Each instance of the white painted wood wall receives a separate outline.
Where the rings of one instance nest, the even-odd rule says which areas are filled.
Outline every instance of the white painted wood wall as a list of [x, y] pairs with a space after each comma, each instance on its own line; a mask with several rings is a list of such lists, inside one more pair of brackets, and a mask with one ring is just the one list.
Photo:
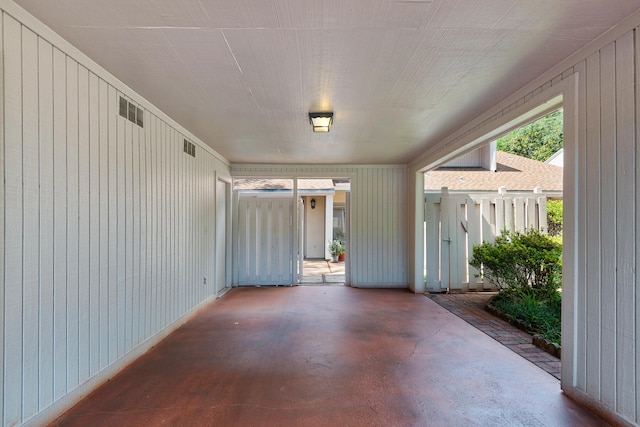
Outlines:
[[567, 159], [575, 165], [575, 231], [576, 243], [574, 305], [569, 305], [563, 315], [575, 314], [576, 328], [573, 336], [575, 347], [573, 388], [578, 392], [593, 399], [606, 408], [635, 423], [640, 423], [640, 293], [638, 274], [640, 263], [640, 146], [638, 138], [640, 127], [640, 88], [636, 85], [640, 75], [640, 40], [637, 27], [607, 43], [573, 67], [579, 78], [578, 99], [577, 144], [569, 150], [565, 149], [565, 164]]
[[532, 228], [546, 231], [546, 196], [532, 193], [521, 193], [489, 194], [485, 193], [467, 194], [449, 193], [445, 186], [440, 193], [425, 193], [425, 235], [426, 287], [429, 292], [483, 290], [492, 290], [496, 287], [489, 283], [484, 283], [481, 277], [475, 277], [480, 273], [467, 262], [473, 255], [473, 246], [485, 242], [493, 242], [502, 230], [522, 232]]
[[[215, 293], [215, 173], [229, 177], [229, 166], [198, 141], [195, 158], [182, 153], [185, 134], [166, 117], [82, 55], [45, 30], [40, 34], [11, 16], [2, 11], [0, 26], [2, 84], [0, 88], [0, 118], [4, 132], [0, 132], [0, 201], [0, 275], [4, 285], [0, 297], [0, 340], [2, 347], [0, 354], [0, 422], [4, 425], [20, 425], [118, 363]], [[123, 95], [145, 109], [143, 129], [118, 115], [118, 99]], [[211, 279], [205, 286], [204, 275]]]
[[[563, 267], [563, 328], [562, 389], [573, 398], [620, 422], [640, 425], [640, 290], [638, 274], [640, 267], [640, 108], [640, 85], [640, 13], [636, 13], [594, 42], [539, 78], [444, 141], [441, 149], [426, 153], [409, 166], [410, 194], [421, 194], [420, 173], [450, 153], [484, 143], [514, 125], [520, 117], [561, 96], [564, 109], [565, 149]], [[410, 256], [412, 271], [410, 287], [419, 290], [422, 272], [417, 268], [421, 260], [420, 239], [414, 239]], [[411, 206], [408, 217], [417, 232], [422, 225], [421, 200]]]
[[353, 165], [341, 166], [251, 165], [233, 164], [232, 174], [239, 177], [351, 178], [350, 236], [347, 240], [347, 282], [356, 287], [407, 287], [407, 265], [406, 254], [407, 244], [405, 220], [406, 185], [406, 167], [397, 165], [383, 166]]

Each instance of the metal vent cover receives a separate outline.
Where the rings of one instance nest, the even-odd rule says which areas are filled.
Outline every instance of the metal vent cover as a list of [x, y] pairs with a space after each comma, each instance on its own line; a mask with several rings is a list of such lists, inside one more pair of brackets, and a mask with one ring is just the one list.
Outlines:
[[191, 142], [186, 139], [184, 139], [183, 150], [185, 153], [195, 158], [195, 148], [196, 148], [195, 144]]
[[125, 97], [120, 96], [119, 101], [119, 115], [124, 118], [139, 126], [140, 127], [144, 127], [144, 110], [133, 103], [124, 98]]

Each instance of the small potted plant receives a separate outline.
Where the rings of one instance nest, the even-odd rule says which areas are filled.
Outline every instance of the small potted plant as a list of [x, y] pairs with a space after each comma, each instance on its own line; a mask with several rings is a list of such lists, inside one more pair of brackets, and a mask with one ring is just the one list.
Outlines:
[[339, 230], [336, 233], [336, 238], [340, 243], [342, 247], [342, 250], [339, 256], [338, 261], [345, 261], [346, 245], [345, 238], [345, 234], [343, 231]]
[[334, 240], [329, 243], [329, 249], [331, 256], [332, 263], [333, 262], [338, 262], [338, 259], [340, 255], [344, 250], [344, 248], [342, 244], [339, 240]]

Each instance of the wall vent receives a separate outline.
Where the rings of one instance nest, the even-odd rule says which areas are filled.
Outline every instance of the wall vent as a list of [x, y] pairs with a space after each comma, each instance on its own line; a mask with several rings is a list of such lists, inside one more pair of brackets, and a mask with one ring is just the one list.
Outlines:
[[120, 97], [119, 106], [119, 115], [125, 118], [141, 127], [144, 127], [144, 110], [131, 102], [127, 101], [124, 97]]
[[188, 154], [193, 157], [195, 157], [195, 144], [191, 142], [186, 139], [184, 139], [183, 150], [186, 154]]

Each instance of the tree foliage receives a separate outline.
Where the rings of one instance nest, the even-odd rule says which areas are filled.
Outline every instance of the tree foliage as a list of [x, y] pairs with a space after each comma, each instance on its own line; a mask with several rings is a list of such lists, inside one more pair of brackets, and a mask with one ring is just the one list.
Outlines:
[[563, 146], [563, 114], [562, 109], [553, 112], [498, 139], [497, 144], [497, 149], [503, 151], [540, 161], [545, 161]]

